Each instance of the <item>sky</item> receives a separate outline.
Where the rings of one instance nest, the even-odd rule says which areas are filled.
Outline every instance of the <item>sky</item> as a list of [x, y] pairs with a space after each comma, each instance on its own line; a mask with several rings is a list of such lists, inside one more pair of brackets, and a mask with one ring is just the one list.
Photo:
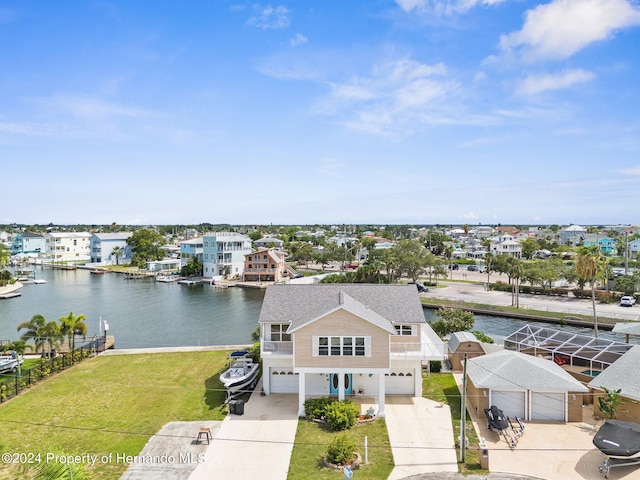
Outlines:
[[636, 0], [321, 0], [258, 2], [195, 0], [179, 2], [0, 0], [0, 223], [41, 224], [309, 224], [576, 224], [591, 225], [640, 224], [640, 3]]

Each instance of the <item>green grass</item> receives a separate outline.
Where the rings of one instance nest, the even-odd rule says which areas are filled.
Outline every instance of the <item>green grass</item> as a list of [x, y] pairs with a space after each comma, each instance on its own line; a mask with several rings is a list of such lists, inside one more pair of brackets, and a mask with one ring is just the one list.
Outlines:
[[[217, 377], [228, 360], [228, 351], [102, 356], [85, 361], [38, 384], [15, 398], [0, 406], [0, 449], [5, 452], [29, 453], [63, 451], [67, 453], [106, 455], [113, 453], [138, 454], [153, 434], [169, 421], [222, 420], [226, 414], [224, 403], [225, 392]], [[91, 473], [94, 478], [117, 480], [128, 466], [116, 463], [97, 466]], [[0, 464], [0, 479], [19, 478], [16, 471]]]
[[[458, 444], [457, 438], [460, 434], [461, 422], [461, 395], [452, 373], [431, 373], [430, 376], [423, 379], [423, 396], [432, 400], [445, 403], [450, 406], [455, 439], [456, 444]], [[470, 417], [467, 412], [466, 419], [466, 436], [469, 441], [469, 448], [465, 453], [465, 460], [464, 464], [459, 463], [459, 469], [461, 473], [468, 474], [472, 473], [485, 474], [488, 472], [480, 468], [480, 459], [478, 446], [479, 440], [472, 423]], [[456, 448], [456, 455], [459, 460], [460, 454], [459, 448]]]
[[[298, 423], [294, 448], [293, 448], [288, 476], [288, 480], [335, 480], [343, 478], [342, 472], [330, 469], [324, 466], [323, 459], [327, 448], [333, 438], [341, 433], [330, 431], [326, 426], [322, 424], [300, 419]], [[378, 479], [382, 480], [387, 478], [393, 468], [393, 458], [387, 432], [386, 424], [383, 418], [378, 418], [376, 421], [355, 426], [346, 432], [355, 439], [359, 452], [362, 457], [362, 463], [358, 469], [354, 470], [354, 478]], [[364, 437], [368, 437], [368, 456], [369, 464], [365, 466]]]

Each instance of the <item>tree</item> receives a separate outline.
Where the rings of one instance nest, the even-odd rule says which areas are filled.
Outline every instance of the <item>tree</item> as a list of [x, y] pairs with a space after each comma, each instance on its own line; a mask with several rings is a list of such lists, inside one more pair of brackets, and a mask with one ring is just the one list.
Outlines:
[[61, 331], [60, 325], [54, 321], [47, 322], [39, 331], [42, 337], [49, 345], [49, 357], [51, 357], [54, 346], [58, 346], [60, 342], [64, 337]]
[[414, 282], [417, 282], [419, 276], [424, 273], [427, 263], [428, 252], [419, 240], [412, 240], [404, 239], [399, 241], [395, 248], [397, 261], [397, 269], [399, 274], [404, 274]]
[[3, 268], [7, 266], [11, 257], [11, 253], [10, 251], [4, 244], [0, 243], [0, 268]]
[[538, 248], [537, 241], [532, 238], [528, 238], [521, 241], [522, 249], [522, 256], [526, 259], [532, 260], [533, 255]]
[[139, 268], [145, 268], [148, 261], [155, 261], [163, 259], [165, 255], [165, 251], [161, 247], [164, 242], [163, 238], [160, 234], [147, 229], [143, 229], [132, 234], [125, 242], [131, 247], [133, 254], [132, 259], [132, 263]]
[[71, 351], [75, 350], [75, 335], [81, 335], [85, 339], [88, 329], [88, 328], [85, 322], [86, 318], [84, 314], [77, 316], [71, 311], [68, 316], [59, 318], [60, 324], [60, 333], [63, 337], [67, 336], [68, 340], [68, 344]]
[[383, 267], [387, 274], [387, 283], [392, 283], [396, 272], [398, 261], [395, 248], [386, 248], [384, 249], [375, 249], [369, 254], [369, 258], [377, 261], [381, 263]]
[[32, 315], [31, 320], [20, 323], [17, 328], [17, 331], [26, 330], [21, 336], [21, 339], [26, 341], [30, 339], [34, 340], [34, 346], [36, 352], [42, 347], [45, 341], [42, 335], [42, 328], [46, 325], [46, 320], [44, 316], [40, 314]]
[[475, 321], [473, 313], [459, 309], [444, 307], [437, 310], [435, 313], [438, 319], [430, 323], [431, 328], [442, 338], [454, 332], [470, 330], [473, 326]]
[[119, 265], [119, 258], [123, 256], [124, 254], [124, 250], [123, 248], [119, 246], [115, 246], [111, 251], [111, 255], [115, 257], [116, 261], [116, 265]]
[[602, 387], [606, 395], [598, 397], [598, 407], [603, 414], [609, 419], [615, 419], [617, 415], [617, 409], [621, 402], [621, 400], [619, 396], [621, 392], [621, 389], [607, 389], [606, 387]]
[[451, 279], [453, 275], [453, 270], [451, 267], [451, 261], [453, 254], [454, 248], [450, 245], [449, 245], [444, 248], [443, 254], [448, 261], [449, 268], [451, 272]]
[[523, 270], [522, 261], [518, 258], [512, 256], [508, 256], [507, 261], [507, 272], [511, 280], [512, 286], [512, 305], [519, 309], [519, 289], [520, 279], [522, 275]]
[[591, 285], [591, 290], [594, 330], [595, 337], [598, 338], [598, 321], [596, 312], [595, 289], [595, 284], [597, 279], [603, 270], [604, 258], [601, 253], [599, 245], [594, 245], [587, 247], [581, 247], [578, 251], [578, 256], [575, 265], [578, 277]]

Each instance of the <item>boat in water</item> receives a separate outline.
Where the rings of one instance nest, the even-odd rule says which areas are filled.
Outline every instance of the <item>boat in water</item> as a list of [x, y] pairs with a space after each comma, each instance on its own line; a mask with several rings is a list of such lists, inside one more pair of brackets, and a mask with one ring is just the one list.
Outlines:
[[257, 382], [259, 369], [259, 363], [254, 363], [248, 351], [233, 351], [230, 356], [229, 368], [222, 373], [219, 378], [221, 382], [227, 390], [227, 401], [235, 396], [250, 390], [254, 388]]
[[24, 358], [21, 356], [15, 355], [4, 355], [0, 356], [0, 373], [13, 372], [17, 370], [19, 365], [20, 365], [24, 362]]

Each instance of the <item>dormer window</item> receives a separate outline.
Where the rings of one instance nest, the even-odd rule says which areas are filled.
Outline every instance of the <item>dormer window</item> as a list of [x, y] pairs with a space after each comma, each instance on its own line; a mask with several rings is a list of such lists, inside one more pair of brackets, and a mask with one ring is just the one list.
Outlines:
[[398, 335], [405, 336], [415, 336], [416, 334], [416, 325], [395, 325], [395, 328]]

